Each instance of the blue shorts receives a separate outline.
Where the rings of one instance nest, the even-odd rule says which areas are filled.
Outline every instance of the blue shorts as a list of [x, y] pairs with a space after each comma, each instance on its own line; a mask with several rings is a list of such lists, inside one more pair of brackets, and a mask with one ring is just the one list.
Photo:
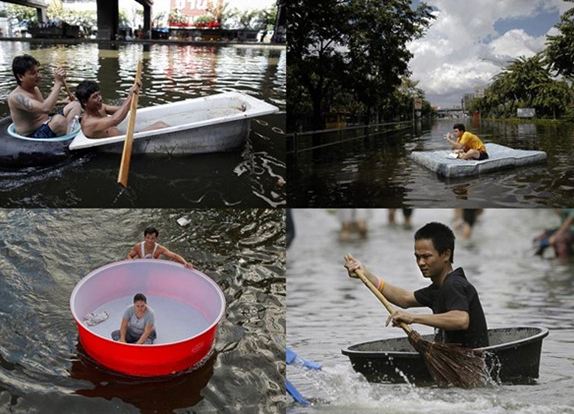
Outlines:
[[35, 131], [31, 134], [28, 135], [28, 137], [35, 138], [53, 138], [57, 136], [51, 129], [48, 124], [49, 120], [47, 122], [43, 124]]

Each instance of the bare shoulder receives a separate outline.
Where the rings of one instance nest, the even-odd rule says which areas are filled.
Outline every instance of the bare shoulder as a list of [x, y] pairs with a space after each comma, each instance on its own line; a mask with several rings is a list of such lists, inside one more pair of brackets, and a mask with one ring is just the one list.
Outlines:
[[8, 103], [11, 105], [16, 106], [22, 109], [28, 110], [32, 110], [32, 99], [30, 95], [22, 90], [18, 88], [9, 94], [8, 99]]

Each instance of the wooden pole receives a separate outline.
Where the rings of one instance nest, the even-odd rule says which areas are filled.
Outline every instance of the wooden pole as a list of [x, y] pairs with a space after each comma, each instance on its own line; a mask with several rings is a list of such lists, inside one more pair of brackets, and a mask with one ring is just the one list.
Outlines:
[[[122, 187], [126, 188], [128, 184], [128, 178], [132, 152], [133, 140], [138, 99], [138, 94], [135, 93], [130, 104], [130, 114], [122, 155], [118, 176], [118, 182]], [[141, 75], [143, 63], [141, 59], [137, 67], [134, 85], [140, 84], [141, 79]]]

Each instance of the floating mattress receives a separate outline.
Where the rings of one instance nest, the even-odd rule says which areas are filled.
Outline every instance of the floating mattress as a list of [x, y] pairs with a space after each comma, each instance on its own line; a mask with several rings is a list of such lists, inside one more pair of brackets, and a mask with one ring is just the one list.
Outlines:
[[547, 154], [542, 151], [513, 149], [505, 146], [492, 143], [487, 143], [486, 147], [489, 158], [481, 161], [475, 160], [465, 160], [450, 158], [451, 150], [427, 151], [413, 151], [410, 156], [414, 161], [431, 170], [445, 177], [459, 177], [475, 175], [488, 172], [542, 162], [546, 160]]

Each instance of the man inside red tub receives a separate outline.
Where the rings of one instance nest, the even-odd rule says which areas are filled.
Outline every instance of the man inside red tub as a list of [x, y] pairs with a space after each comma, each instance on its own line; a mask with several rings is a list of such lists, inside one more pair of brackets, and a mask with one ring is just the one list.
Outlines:
[[193, 269], [193, 265], [185, 260], [183, 257], [173, 252], [156, 242], [159, 235], [158, 230], [154, 227], [147, 227], [144, 231], [144, 241], [134, 245], [128, 254], [128, 259], [159, 259], [162, 255], [165, 257], [182, 264], [187, 268]]
[[126, 308], [123, 315], [120, 330], [113, 331], [111, 335], [114, 340], [126, 343], [139, 344], [152, 344], [157, 336], [154, 325], [155, 321], [154, 311], [147, 305], [147, 300], [144, 294], [138, 292], [133, 299], [134, 305]]

